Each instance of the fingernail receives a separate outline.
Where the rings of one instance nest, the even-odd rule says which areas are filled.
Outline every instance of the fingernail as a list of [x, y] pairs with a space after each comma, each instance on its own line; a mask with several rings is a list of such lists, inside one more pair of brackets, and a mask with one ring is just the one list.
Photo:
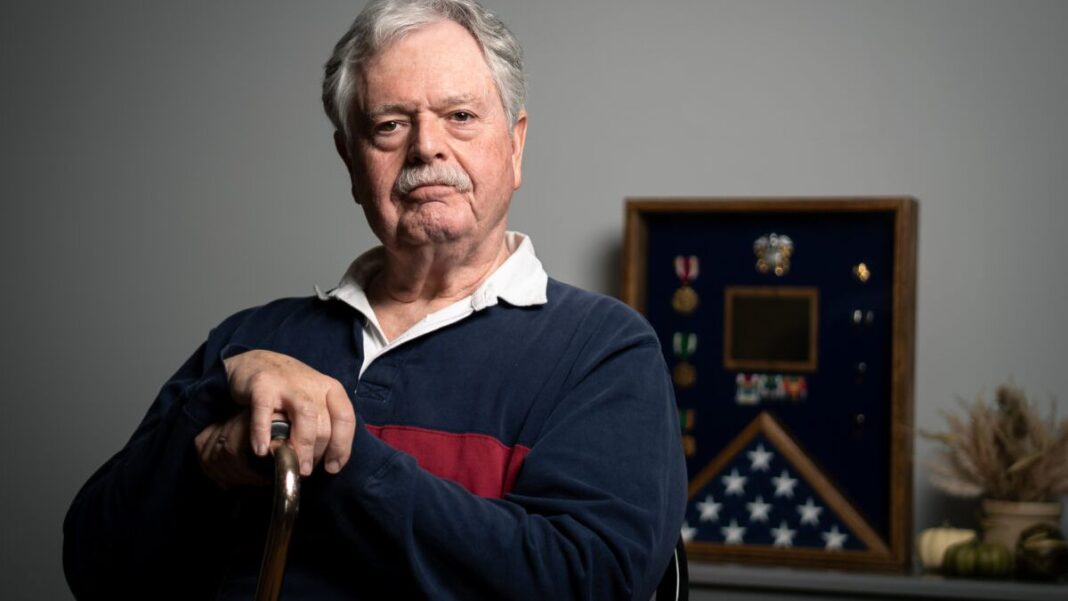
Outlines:
[[268, 449], [265, 443], [260, 442], [256, 444], [255, 452], [259, 456], [266, 456]]
[[340, 462], [335, 459], [331, 459], [333, 460], [328, 461], [326, 467], [328, 472], [335, 474], [339, 472], [341, 468]]
[[307, 461], [301, 462], [301, 466], [300, 470], [302, 475], [306, 476], [310, 475], [312, 471], [312, 467], [311, 462]]

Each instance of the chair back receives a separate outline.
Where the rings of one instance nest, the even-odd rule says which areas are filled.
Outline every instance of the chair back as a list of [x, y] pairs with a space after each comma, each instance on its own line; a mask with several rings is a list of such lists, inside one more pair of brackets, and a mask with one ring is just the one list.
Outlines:
[[688, 601], [688, 567], [684, 543], [681, 536], [676, 545], [673, 555], [659, 584], [653, 599], [657, 601]]

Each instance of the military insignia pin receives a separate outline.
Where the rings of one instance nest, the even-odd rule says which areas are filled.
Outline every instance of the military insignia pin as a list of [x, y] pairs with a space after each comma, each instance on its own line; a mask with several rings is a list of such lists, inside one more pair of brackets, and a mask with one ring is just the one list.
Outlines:
[[674, 262], [676, 273], [682, 284], [680, 288], [676, 290], [672, 298], [672, 307], [678, 314], [689, 315], [695, 311], [698, 305], [698, 296], [696, 292], [690, 285], [698, 276], [699, 268], [698, 258], [694, 256], [680, 256], [676, 257]]
[[736, 395], [735, 400], [738, 405], [756, 405], [761, 401], [760, 397], [761, 379], [759, 374], [749, 374], [739, 373], [736, 377]]
[[855, 278], [861, 283], [865, 283], [871, 278], [871, 273], [868, 267], [865, 263], [861, 262], [853, 267], [852, 271]]
[[786, 395], [791, 401], [798, 401], [807, 399], [807, 384], [805, 376], [785, 376], [783, 382]]
[[762, 400], [772, 400], [779, 401], [785, 399], [787, 394], [785, 386], [784, 377], [778, 374], [772, 374], [763, 376], [761, 395]]
[[779, 235], [774, 233], [759, 237], [754, 243], [754, 252], [757, 256], [756, 269], [762, 274], [773, 273], [780, 277], [788, 273], [790, 268], [790, 261], [794, 248], [791, 238], [785, 235]]
[[674, 367], [672, 371], [673, 380], [676, 387], [681, 390], [691, 388], [696, 382], [697, 377], [696, 370], [688, 360], [696, 350], [697, 342], [697, 336], [693, 333], [685, 334], [677, 331], [673, 337], [673, 345], [674, 353], [680, 360]]

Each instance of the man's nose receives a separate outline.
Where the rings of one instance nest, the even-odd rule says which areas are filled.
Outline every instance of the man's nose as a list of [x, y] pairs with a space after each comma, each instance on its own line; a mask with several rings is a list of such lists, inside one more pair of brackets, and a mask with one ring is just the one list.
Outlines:
[[445, 134], [443, 126], [435, 118], [423, 117], [416, 120], [413, 126], [409, 143], [409, 150], [408, 161], [415, 163], [430, 163], [436, 159], [446, 159], [447, 146], [444, 139]]

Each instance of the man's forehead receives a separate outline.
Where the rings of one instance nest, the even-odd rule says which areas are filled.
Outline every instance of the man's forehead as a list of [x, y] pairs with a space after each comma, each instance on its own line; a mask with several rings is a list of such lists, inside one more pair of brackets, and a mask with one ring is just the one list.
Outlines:
[[422, 25], [406, 32], [402, 36], [380, 49], [362, 65], [365, 72], [391, 78], [429, 68], [444, 70], [460, 70], [464, 72], [489, 72], [489, 66], [480, 45], [470, 32], [453, 21], [443, 20]]
[[404, 105], [417, 103], [439, 105], [467, 102], [484, 102], [490, 98], [498, 100], [492, 75], [481, 48], [471, 34], [457, 23], [450, 21], [438, 21], [412, 30], [377, 53], [362, 66], [358, 75], [359, 82], [356, 98], [360, 111], [366, 114], [381, 112], [385, 108], [400, 108]]

